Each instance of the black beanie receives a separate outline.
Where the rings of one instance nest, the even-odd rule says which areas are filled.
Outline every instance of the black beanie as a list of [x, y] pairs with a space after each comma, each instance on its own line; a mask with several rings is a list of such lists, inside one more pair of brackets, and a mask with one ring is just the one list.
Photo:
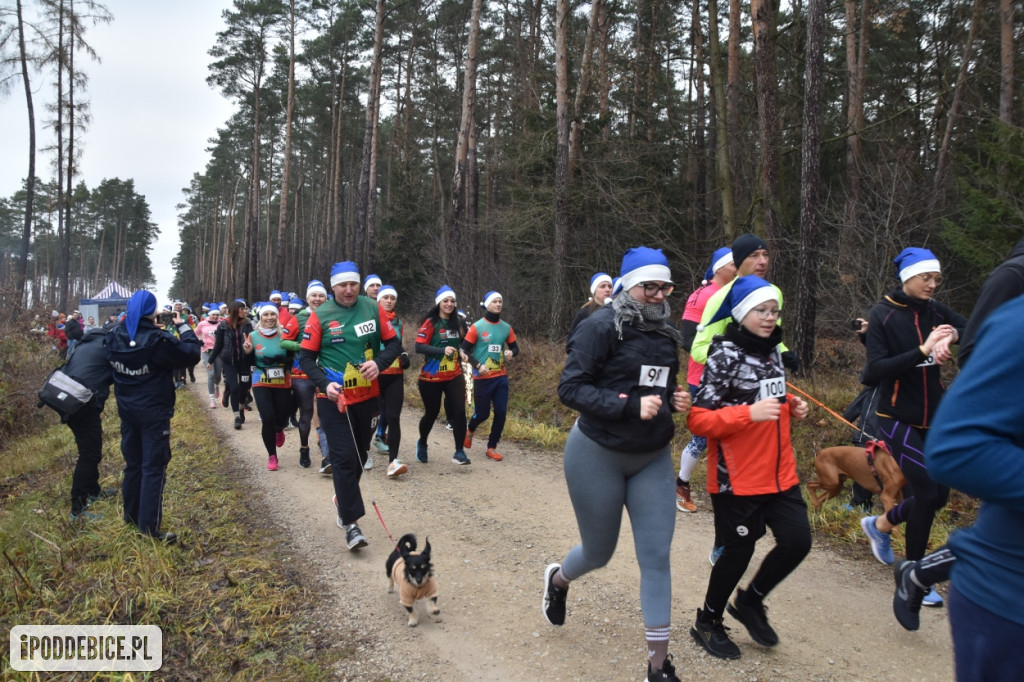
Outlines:
[[742, 262], [751, 254], [755, 251], [761, 249], [767, 250], [768, 248], [762, 239], [755, 234], [745, 233], [734, 240], [732, 247], [733, 261], [737, 268], [741, 266]]

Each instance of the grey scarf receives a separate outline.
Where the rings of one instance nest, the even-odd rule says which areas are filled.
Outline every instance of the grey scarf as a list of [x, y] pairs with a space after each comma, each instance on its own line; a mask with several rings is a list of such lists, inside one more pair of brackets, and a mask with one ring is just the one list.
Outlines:
[[612, 300], [612, 306], [615, 311], [614, 324], [619, 340], [622, 340], [622, 324], [628, 324], [640, 331], [660, 333], [671, 338], [678, 346], [682, 346], [682, 337], [679, 331], [667, 322], [671, 313], [667, 299], [657, 304], [643, 304], [632, 298], [626, 291], [622, 291]]

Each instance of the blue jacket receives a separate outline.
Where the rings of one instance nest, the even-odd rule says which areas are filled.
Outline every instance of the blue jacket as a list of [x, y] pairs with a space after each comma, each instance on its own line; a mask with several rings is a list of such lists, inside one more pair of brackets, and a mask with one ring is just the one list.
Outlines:
[[168, 420], [174, 415], [175, 393], [172, 370], [194, 366], [200, 360], [201, 342], [187, 323], [179, 327], [180, 340], [165, 330], [156, 328], [150, 318], [143, 318], [139, 323], [135, 339], [136, 345], [132, 348], [125, 324], [119, 324], [106, 338], [107, 358], [114, 371], [117, 405], [122, 417], [127, 416], [149, 423], [161, 420]]
[[952, 385], [938, 409], [925, 446], [927, 471], [932, 478], [982, 500], [974, 525], [953, 534], [948, 543], [956, 558], [951, 577], [955, 586], [967, 599], [1020, 625], [1024, 625], [1024, 401], [1019, 399], [1022, 368], [1019, 341], [1024, 333], [1024, 295], [999, 307], [980, 328], [973, 355], [979, 359], [967, 365]]
[[93, 391], [92, 405], [98, 411], [102, 411], [106, 400], [109, 396], [109, 389], [112, 382], [112, 369], [107, 359], [104, 343], [107, 332], [101, 329], [92, 329], [84, 335], [69, 355], [63, 371]]

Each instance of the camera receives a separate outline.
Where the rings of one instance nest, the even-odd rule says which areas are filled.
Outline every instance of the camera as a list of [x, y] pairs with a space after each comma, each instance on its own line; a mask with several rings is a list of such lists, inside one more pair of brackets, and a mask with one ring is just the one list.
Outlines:
[[856, 332], [858, 332], [861, 330], [862, 326], [860, 319], [855, 319], [850, 321], [850, 329]]
[[173, 312], [161, 312], [158, 314], [157, 321], [158, 325], [165, 326], [173, 323], [175, 316]]

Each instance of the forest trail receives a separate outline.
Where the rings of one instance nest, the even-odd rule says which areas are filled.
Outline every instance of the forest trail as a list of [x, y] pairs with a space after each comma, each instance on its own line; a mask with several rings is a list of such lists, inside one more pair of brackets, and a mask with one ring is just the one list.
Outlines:
[[[263, 510], [266, 531], [277, 534], [307, 583], [322, 594], [318, 629], [309, 633], [310, 646], [338, 648], [337, 680], [481, 680], [644, 680], [646, 653], [639, 602], [639, 575], [626, 514], [617, 552], [608, 566], [573, 583], [564, 627], [549, 626], [540, 612], [543, 569], [561, 558], [579, 538], [563, 475], [561, 453], [536, 449], [520, 443], [501, 443], [502, 463], [485, 458], [485, 424], [469, 454], [471, 466], [452, 465], [453, 438], [440, 422], [429, 436], [430, 462], [420, 465], [413, 455], [420, 411], [406, 407], [402, 417], [402, 458], [410, 473], [390, 481], [385, 475], [387, 456], [373, 451], [375, 467], [363, 476], [362, 489], [368, 513], [359, 523], [370, 544], [360, 552], [348, 552], [334, 516], [331, 478], [318, 474], [319, 452], [313, 439], [311, 469], [298, 466], [298, 431], [289, 427], [278, 472], [268, 472], [256, 411], [250, 412], [242, 431], [233, 430], [231, 411], [218, 407], [208, 411], [229, 451], [224, 453], [253, 493], [253, 508]], [[709, 501], [701, 495], [698, 514], [678, 514], [672, 551], [673, 595], [671, 651], [681, 680], [953, 680], [951, 637], [946, 609], [923, 609], [921, 630], [905, 632], [891, 615], [892, 571], [874, 560], [866, 544], [846, 553], [816, 543], [805, 562], [768, 598], [769, 616], [782, 641], [770, 651], [754, 644], [740, 624], [725, 618], [743, 658], [728, 663], [708, 656], [688, 634], [707, 583], [713, 530]], [[409, 628], [396, 595], [387, 594], [384, 564], [392, 546], [370, 502], [374, 499], [393, 537], [415, 532], [421, 544], [430, 536], [441, 612], [435, 619], [421, 608], [419, 627]], [[188, 385], [193, 399], [207, 401], [203, 382]], [[771, 545], [770, 537], [759, 543], [754, 565]]]

